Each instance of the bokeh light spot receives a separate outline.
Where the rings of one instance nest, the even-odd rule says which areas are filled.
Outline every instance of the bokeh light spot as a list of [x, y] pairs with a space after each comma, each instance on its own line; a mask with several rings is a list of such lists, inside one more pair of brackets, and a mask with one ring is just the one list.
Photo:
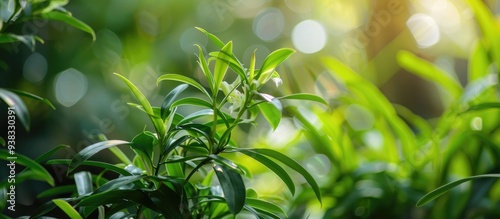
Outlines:
[[77, 103], [85, 94], [87, 90], [87, 77], [77, 70], [72, 68], [70, 68], [58, 74], [55, 79], [54, 89], [56, 98], [59, 103], [66, 107], [70, 107]]
[[425, 14], [418, 13], [411, 16], [406, 23], [410, 31], [417, 43], [420, 48], [426, 48], [430, 47], [434, 45], [439, 41], [440, 37], [439, 27], [434, 19], [430, 16]]
[[311, 11], [312, 9], [312, 1], [306, 0], [285, 0], [287, 7], [296, 13], [306, 13]]
[[48, 66], [45, 57], [40, 54], [36, 52], [35, 52], [27, 58], [23, 66], [23, 77], [27, 80], [33, 83], [38, 83], [42, 81], [45, 77], [47, 73], [47, 70]]
[[256, 35], [261, 39], [265, 41], [272, 41], [277, 39], [282, 33], [284, 29], [285, 21], [283, 15], [279, 9], [273, 8], [268, 8], [258, 14], [253, 23], [253, 30]]
[[347, 121], [352, 128], [357, 131], [365, 130], [369, 129], [373, 126], [374, 122], [374, 116], [372, 113], [362, 106], [357, 104], [350, 104], [345, 110], [345, 116]]
[[304, 53], [309, 54], [317, 52], [324, 48], [326, 44], [327, 40], [327, 36], [326, 31], [322, 24], [316, 21], [312, 20], [305, 20], [295, 26], [292, 33], [292, 41], [296, 49]]

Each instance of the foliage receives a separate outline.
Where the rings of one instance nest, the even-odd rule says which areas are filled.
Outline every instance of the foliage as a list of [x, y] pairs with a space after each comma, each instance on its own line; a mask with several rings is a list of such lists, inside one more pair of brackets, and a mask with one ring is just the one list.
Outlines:
[[[126, 84], [137, 100], [139, 104], [129, 103], [149, 117], [154, 128], [154, 132], [144, 130], [130, 141], [114, 140], [106, 140], [90, 145], [79, 152], [70, 160], [61, 159], [49, 161], [49, 164], [69, 164], [68, 174], [72, 174], [75, 181], [75, 186], [71, 197], [49, 201], [33, 217], [41, 216], [57, 206], [70, 216], [76, 218], [94, 215], [104, 218], [141, 217], [154, 218], [223, 218], [246, 211], [258, 218], [284, 218], [287, 214], [279, 206], [268, 201], [258, 199], [254, 191], [245, 186], [245, 176], [250, 176], [249, 170], [231, 159], [237, 153], [248, 156], [263, 164], [283, 180], [293, 195], [295, 191], [295, 183], [281, 165], [289, 167], [301, 175], [311, 186], [317, 198], [321, 203], [320, 190], [312, 175], [295, 161], [280, 152], [263, 148], [240, 148], [230, 135], [234, 129], [243, 124], [257, 125], [256, 119], [260, 113], [266, 118], [272, 127], [276, 128], [281, 119], [283, 106], [280, 99], [296, 99], [313, 101], [325, 104], [324, 100], [309, 94], [295, 94], [282, 97], [275, 97], [258, 91], [269, 81], [280, 82], [279, 74], [275, 70], [277, 66], [288, 58], [294, 51], [290, 49], [278, 49], [270, 54], [259, 69], [255, 67], [255, 54], [252, 58], [250, 68], [245, 68], [232, 52], [232, 42], [224, 43], [215, 36], [199, 28], [204, 33], [219, 47], [220, 51], [210, 52], [207, 60], [201, 47], [197, 45], [199, 52], [198, 62], [208, 85], [208, 90], [198, 82], [186, 76], [175, 74], [164, 74], [156, 82], [173, 81], [182, 83], [167, 93], [161, 107], [153, 107], [145, 96], [135, 85], [122, 75], [114, 73], [118, 78]], [[97, 153], [114, 147], [113, 152], [122, 163], [114, 164], [88, 160]], [[188, 97], [180, 98], [181, 94], [189, 85], [201, 93], [202, 97]], [[79, 171], [81, 166], [96, 166], [102, 168], [102, 173], [94, 175], [87, 171]], [[126, 144], [136, 153], [131, 160], [117, 147]], [[187, 115], [182, 115], [176, 111], [181, 107], [195, 107], [199, 110]], [[236, 80], [231, 83], [224, 81], [227, 73], [236, 73]], [[107, 171], [116, 172], [117, 178], [106, 178], [102, 174]]]
[[[500, 124], [498, 110], [499, 105], [497, 84], [498, 70], [496, 56], [500, 51], [496, 46], [499, 33], [494, 20], [480, 1], [470, 1], [484, 34], [484, 38], [478, 41], [470, 57], [468, 81], [464, 86], [452, 75], [432, 63], [406, 51], [399, 51], [397, 58], [399, 65], [410, 72], [431, 82], [439, 88], [441, 99], [445, 109], [439, 118], [427, 120], [415, 114], [402, 106], [390, 103], [378, 88], [336, 59], [328, 58], [323, 60], [324, 65], [337, 84], [340, 91], [334, 102], [335, 106], [330, 114], [318, 109], [312, 114], [295, 109], [291, 110], [301, 123], [306, 137], [313, 147], [314, 153], [325, 154], [333, 166], [333, 173], [322, 186], [324, 200], [330, 200], [323, 218], [455, 218], [498, 217], [498, 191], [500, 184], [494, 180], [498, 178], [500, 152], [498, 139]], [[296, 202], [297, 210], [311, 196], [304, 192]], [[457, 186], [461, 189], [451, 189]]]

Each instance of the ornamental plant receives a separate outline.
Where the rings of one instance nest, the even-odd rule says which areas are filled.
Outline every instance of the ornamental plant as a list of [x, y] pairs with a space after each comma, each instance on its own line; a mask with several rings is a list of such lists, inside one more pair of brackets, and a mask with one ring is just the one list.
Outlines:
[[[252, 57], [248, 68], [244, 67], [232, 52], [232, 42], [224, 43], [214, 35], [198, 27], [201, 32], [205, 33], [220, 50], [210, 53], [207, 59], [201, 46], [195, 45], [199, 50], [198, 63], [204, 75], [207, 87], [203, 86], [194, 79], [178, 74], [165, 74], [158, 78], [157, 84], [166, 81], [174, 81], [182, 83], [167, 93], [160, 107], [153, 107], [144, 95], [135, 85], [122, 75], [114, 73], [122, 82], [126, 84], [139, 103], [129, 103], [146, 115], [151, 121], [154, 131], [145, 130], [136, 135], [131, 141], [102, 139], [102, 141], [89, 146], [79, 152], [71, 159], [58, 159], [49, 161], [48, 164], [68, 164], [68, 176], [73, 177], [75, 184], [50, 189], [40, 196], [70, 194], [70, 196], [49, 201], [39, 209], [33, 217], [45, 215], [58, 206], [71, 218], [85, 218], [89, 217], [114, 218], [231, 218], [243, 211], [249, 212], [257, 218], [287, 218], [285, 211], [275, 204], [258, 198], [258, 194], [245, 186], [244, 178], [251, 176], [247, 167], [229, 158], [232, 154], [239, 153], [252, 158], [266, 166], [283, 181], [291, 193], [295, 194], [295, 183], [282, 166], [286, 166], [299, 173], [312, 188], [317, 199], [321, 202], [320, 190], [314, 178], [298, 163], [282, 153], [266, 148], [241, 148], [232, 137], [233, 130], [242, 124], [257, 124], [256, 120], [260, 114], [267, 120], [272, 128], [276, 128], [282, 116], [283, 100], [293, 99], [314, 101], [326, 105], [324, 100], [314, 95], [299, 93], [277, 98], [259, 91], [269, 80], [281, 85], [281, 80], [275, 68], [295, 52], [290, 49], [279, 49], [268, 55], [260, 68], [256, 68], [255, 52]], [[109, 163], [89, 160], [93, 155], [108, 148], [119, 159], [121, 163]], [[201, 97], [178, 97], [190, 85], [200, 93]], [[200, 110], [184, 116], [179, 112], [182, 107], [195, 107]], [[136, 154], [132, 158], [126, 155], [117, 145], [126, 145]], [[96, 175], [81, 169], [90, 166], [100, 168], [102, 172]], [[226, 74], [235, 74], [235, 80], [230, 83], [226, 81]], [[115, 177], [106, 178], [103, 172], [113, 172]]]

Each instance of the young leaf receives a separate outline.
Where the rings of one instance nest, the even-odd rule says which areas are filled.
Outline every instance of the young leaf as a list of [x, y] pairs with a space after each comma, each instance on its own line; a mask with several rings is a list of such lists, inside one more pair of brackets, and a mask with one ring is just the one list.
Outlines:
[[37, 162], [21, 154], [17, 153], [15, 155], [15, 159], [10, 158], [12, 155], [6, 150], [0, 150], [0, 159], [2, 159], [8, 162], [13, 162], [14, 160], [16, 165], [17, 164], [25, 166], [31, 170], [39, 179], [41, 179], [49, 184], [49, 185], [54, 186], [54, 180], [50, 173], [43, 167]]
[[107, 182], [98, 188], [93, 194], [96, 194], [113, 190], [118, 189], [123, 186], [136, 182], [145, 178], [147, 176], [145, 175], [133, 175], [131, 176], [122, 176], [118, 178], [111, 180]]
[[214, 170], [223, 190], [226, 201], [230, 211], [234, 215], [238, 214], [242, 209], [245, 203], [246, 196], [245, 187], [241, 175], [233, 171], [225, 166], [221, 165], [214, 164]]
[[214, 89], [214, 79], [211, 71], [209, 67], [208, 66], [207, 62], [203, 53], [203, 49], [197, 44], [194, 45], [197, 47], [198, 47], [199, 53], [198, 62], [202, 71], [203, 72], [208, 83], [213, 94], [214, 93], [216, 92]]
[[261, 86], [267, 82], [271, 77], [276, 67], [284, 61], [295, 52], [294, 50], [286, 48], [282, 48], [275, 51], [268, 55], [264, 61], [264, 62], [256, 77], [256, 79], [260, 82]]
[[158, 136], [162, 138], [165, 134], [165, 128], [161, 119], [156, 117], [152, 107], [151, 106], [149, 102], [142, 92], [131, 82], [126, 78], [119, 74], [115, 73], [113, 73], [117, 76], [127, 85], [148, 115], [154, 126]]
[[9, 90], [18, 95], [28, 97], [34, 99], [43, 103], [44, 103], [50, 107], [54, 110], [56, 109], [55, 107], [48, 99], [40, 97], [36, 95], [32, 94], [28, 92], [13, 89], [9, 89]]
[[291, 178], [285, 170], [279, 165], [272, 160], [263, 155], [260, 154], [250, 150], [240, 150], [238, 151], [256, 160], [264, 165], [272, 171], [285, 183], [292, 194], [293, 196], [295, 193], [295, 186], [292, 179]]
[[54, 199], [56, 200], [52, 200], [57, 206], [65, 212], [67, 216], [68, 216], [72, 219], [82, 219], [82, 217], [80, 215], [70, 204], [63, 200], [59, 199]]
[[0, 88], [0, 99], [1, 99], [9, 106], [14, 110], [16, 118], [20, 120], [21, 123], [28, 132], [30, 129], [30, 124], [31, 122], [28, 110], [26, 106], [19, 96], [12, 92], [4, 89]]
[[302, 93], [295, 93], [297, 94], [292, 94], [281, 97], [278, 97], [278, 99], [293, 100], [305, 100], [312, 101], [323, 104], [323, 105], [328, 106], [328, 103], [322, 98], [318, 96], [312, 94]]
[[171, 111], [170, 109], [172, 104], [173, 104], [178, 95], [188, 87], [188, 85], [186, 84], [181, 84], [175, 88], [170, 92], [165, 97], [161, 107], [161, 117], [164, 121], [170, 113]]
[[215, 64], [214, 73], [214, 95], [216, 95], [225, 76], [229, 66], [229, 60], [232, 53], [232, 42], [230, 41], [223, 47], [217, 57], [217, 60]]
[[465, 182], [476, 179], [481, 178], [500, 178], [500, 174], [485, 174], [483, 175], [478, 175], [464, 178], [444, 185], [430, 192], [425, 195], [417, 202], [416, 206], [419, 207], [437, 198], [448, 191], [449, 190]]
[[188, 77], [182, 75], [176, 74], [164, 74], [157, 79], [157, 87], [159, 83], [160, 82], [165, 80], [176, 81], [188, 84], [196, 88], [205, 94], [210, 98], [211, 97], [204, 87], [196, 81]]
[[74, 174], [74, 179], [77, 190], [78, 196], [81, 196], [89, 194], [93, 192], [92, 176], [90, 172], [86, 171], [82, 171]]
[[52, 11], [47, 13], [41, 14], [41, 17], [51, 20], [54, 20], [63, 22], [83, 31], [88, 33], [92, 36], [92, 40], [95, 41], [96, 37], [96, 35], [93, 29], [89, 26], [83, 22], [73, 17], [69, 14], [57, 11]]
[[281, 120], [282, 114], [280, 110], [276, 108], [276, 106], [271, 103], [266, 102], [257, 105], [263, 115], [269, 123], [273, 129], [274, 131], [277, 128]]
[[314, 178], [310, 175], [310, 173], [294, 160], [279, 152], [270, 149], [266, 149], [262, 148], [263, 149], [246, 149], [266, 156], [268, 156], [277, 160], [301, 174], [306, 180], [313, 189], [315, 193], [317, 198], [320, 202], [321, 203], [322, 202], [320, 189]]
[[107, 141], [99, 142], [92, 145], [88, 146], [76, 154], [71, 161], [69, 165], [68, 173], [71, 172], [89, 158], [102, 150], [119, 145], [129, 144], [131, 142], [128, 142], [120, 140], [109, 140]]
[[247, 198], [246, 201], [247, 205], [251, 206], [256, 209], [257, 209], [270, 213], [277, 213], [281, 214], [285, 216], [285, 218], [288, 218], [285, 211], [280, 207], [274, 204], [263, 200], [251, 198]]
[[399, 64], [405, 69], [423, 78], [434, 82], [438, 84], [449, 92], [456, 101], [462, 93], [463, 89], [459, 82], [452, 78], [445, 72], [433, 64], [425, 60], [418, 57], [412, 53], [403, 50], [397, 53], [397, 60]]

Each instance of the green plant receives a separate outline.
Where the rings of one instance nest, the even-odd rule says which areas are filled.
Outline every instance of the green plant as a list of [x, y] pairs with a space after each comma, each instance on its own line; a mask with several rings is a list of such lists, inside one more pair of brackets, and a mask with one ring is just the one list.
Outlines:
[[[439, 89], [439, 97], [444, 106], [444, 112], [437, 118], [425, 119], [415, 114], [405, 107], [391, 103], [375, 85], [363, 78], [344, 64], [334, 58], [324, 58], [323, 63], [335, 82], [339, 91], [333, 100], [334, 106], [331, 112], [326, 113], [320, 109], [313, 110], [313, 114], [292, 110], [293, 114], [301, 123], [305, 135], [313, 150], [308, 153], [303, 153], [305, 157], [315, 154], [324, 154], [332, 165], [332, 169], [324, 183], [320, 183], [323, 193], [325, 211], [320, 214], [325, 218], [472, 218], [480, 217], [495, 218], [499, 216], [498, 206], [500, 183], [496, 181], [500, 168], [499, 131], [500, 127], [498, 91], [497, 80], [500, 66], [498, 61], [500, 33], [496, 27], [498, 23], [481, 1], [468, 1], [476, 16], [483, 35], [474, 47], [469, 59], [467, 81], [463, 86], [454, 75], [441, 69], [432, 63], [406, 51], [400, 51], [397, 55], [397, 61], [401, 67], [414, 74], [429, 81]], [[311, 198], [311, 194], [305, 190], [295, 202], [296, 209], [300, 209]], [[460, 189], [451, 189], [459, 185]]]
[[[248, 156], [263, 164], [283, 180], [293, 195], [296, 188], [292, 179], [281, 165], [285, 165], [302, 175], [311, 186], [317, 198], [321, 202], [320, 190], [315, 180], [302, 166], [282, 153], [267, 148], [241, 148], [231, 137], [231, 132], [241, 124], [256, 124], [256, 119], [261, 113], [274, 129], [282, 118], [282, 100], [294, 99], [299, 100], [308, 100], [326, 104], [324, 100], [314, 95], [300, 93], [280, 97], [258, 92], [268, 81], [273, 80], [278, 84], [282, 83], [275, 69], [294, 52], [290, 49], [279, 49], [271, 53], [264, 61], [260, 69], [255, 68], [255, 55], [251, 57], [250, 68], [245, 68], [232, 52], [232, 42], [224, 43], [215, 36], [199, 28], [204, 33], [219, 47], [220, 51], [210, 52], [210, 58], [206, 59], [201, 47], [197, 45], [199, 52], [199, 64], [208, 85], [208, 90], [196, 81], [186, 76], [175, 74], [164, 74], [156, 82], [173, 81], [182, 83], [167, 93], [161, 107], [153, 107], [137, 87], [122, 75], [114, 74], [125, 83], [137, 99], [140, 104], [129, 104], [145, 113], [153, 124], [154, 132], [144, 130], [130, 141], [114, 140], [106, 140], [86, 147], [71, 160], [63, 159], [50, 160], [47, 164], [69, 164], [68, 174], [71, 174], [81, 166], [93, 166], [102, 168], [102, 173], [94, 175], [84, 170], [73, 174], [75, 184], [68, 187], [51, 189], [47, 194], [74, 193], [71, 197], [52, 201], [41, 207], [35, 217], [46, 214], [57, 206], [73, 218], [88, 217], [93, 214], [103, 218], [141, 217], [152, 218], [223, 218], [239, 214], [243, 209], [258, 218], [284, 218], [287, 214], [277, 205], [259, 198], [255, 191], [246, 187], [242, 176], [250, 176], [249, 170], [232, 158], [237, 153]], [[115, 164], [88, 160], [92, 155], [109, 148], [122, 163]], [[195, 88], [203, 97], [178, 97], [189, 86]], [[127, 145], [136, 153], [132, 160], [116, 146]], [[200, 109], [188, 115], [182, 115], [178, 112], [181, 107], [195, 107]], [[232, 84], [225, 81], [226, 74], [232, 71], [237, 77]], [[105, 178], [102, 174], [108, 170], [119, 175], [115, 178]]]

